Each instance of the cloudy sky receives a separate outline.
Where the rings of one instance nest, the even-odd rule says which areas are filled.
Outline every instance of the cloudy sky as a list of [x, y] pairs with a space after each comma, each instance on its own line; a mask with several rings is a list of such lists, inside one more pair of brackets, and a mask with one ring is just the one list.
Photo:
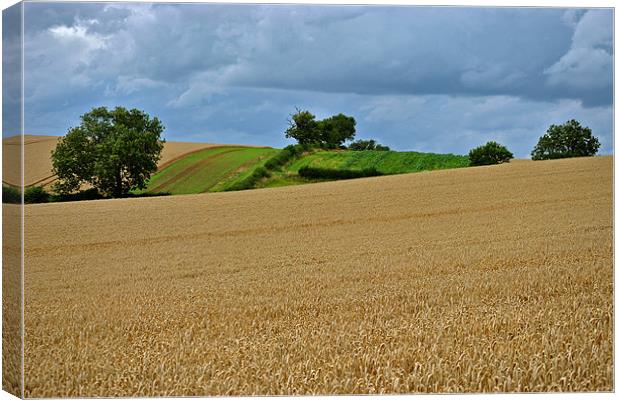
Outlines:
[[358, 138], [374, 138], [395, 149], [466, 154], [470, 148], [492, 139], [502, 142], [519, 157], [526, 157], [548, 126], [574, 118], [589, 126], [602, 142], [601, 153], [612, 154], [613, 15], [611, 9], [473, 8], [355, 6], [105, 3], [25, 3], [25, 129], [27, 133], [60, 135], [79, 122], [80, 115], [98, 105], [140, 108], [163, 121], [167, 140], [257, 144], [281, 147], [291, 142], [283, 137], [288, 115], [298, 107], [312, 111], [319, 119], [341, 112], [356, 117]]

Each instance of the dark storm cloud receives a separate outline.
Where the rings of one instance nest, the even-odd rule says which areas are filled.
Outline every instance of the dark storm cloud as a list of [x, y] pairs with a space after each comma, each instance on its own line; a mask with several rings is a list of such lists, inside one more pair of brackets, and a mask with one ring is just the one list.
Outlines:
[[[433, 143], [458, 143], [464, 147], [500, 131], [508, 144], [525, 149], [524, 129], [535, 129], [538, 136], [545, 125], [564, 121], [543, 121], [544, 116], [583, 114], [600, 118], [592, 123], [608, 130], [599, 134], [611, 138], [612, 62], [612, 14], [610, 10], [348, 6], [234, 5], [115, 3], [99, 4], [26, 3], [26, 128], [37, 133], [59, 133], [75, 122], [80, 114], [97, 104], [136, 106], [160, 116], [176, 138], [233, 142], [242, 140], [277, 145], [284, 141], [281, 134], [288, 113], [297, 105], [312, 108], [319, 115], [348, 111], [360, 121], [359, 126], [397, 148], [419, 148], [433, 136], [449, 135]], [[512, 116], [517, 112], [543, 110], [535, 127]], [[482, 112], [479, 103], [487, 104], [494, 114]], [[446, 119], [455, 124], [451, 129], [442, 125]], [[462, 153], [468, 149], [448, 146]], [[403, 109], [400, 104], [420, 105]], [[488, 119], [501, 121], [489, 126]], [[473, 139], [464, 141], [465, 131]], [[473, 113], [477, 120], [464, 117]]]
[[2, 29], [3, 50], [2, 61], [2, 81], [3, 85], [2, 96], [2, 114], [3, 136], [7, 137], [16, 135], [21, 133], [21, 84], [22, 68], [21, 64], [22, 54], [21, 50], [22, 40], [22, 31], [21, 4], [17, 4], [3, 11], [2, 18], [3, 22]]

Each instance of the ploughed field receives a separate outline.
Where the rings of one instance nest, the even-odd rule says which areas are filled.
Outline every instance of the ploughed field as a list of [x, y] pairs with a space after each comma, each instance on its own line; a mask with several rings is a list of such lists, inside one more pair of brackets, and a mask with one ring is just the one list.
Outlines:
[[498, 166], [456, 169], [239, 192], [66, 203], [26, 205], [25, 304], [25, 393], [26, 397], [263, 394], [456, 392], [507, 391], [613, 391], [612, 157], [596, 157], [548, 161], [520, 161]]

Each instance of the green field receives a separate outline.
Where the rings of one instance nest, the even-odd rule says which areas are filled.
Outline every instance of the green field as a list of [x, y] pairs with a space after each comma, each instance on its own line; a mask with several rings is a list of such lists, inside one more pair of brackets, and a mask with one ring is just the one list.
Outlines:
[[361, 170], [373, 167], [383, 174], [397, 174], [439, 169], [464, 167], [469, 165], [469, 157], [450, 154], [443, 154], [412, 152], [380, 151], [368, 150], [370, 151], [320, 151], [299, 159], [289, 167], [289, 171], [295, 173], [305, 166], [339, 170]]
[[316, 151], [295, 160], [280, 171], [274, 172], [270, 178], [261, 182], [257, 187], [277, 187], [315, 182], [320, 181], [299, 177], [298, 172], [300, 168], [307, 166], [325, 169], [342, 170], [361, 170], [372, 168], [385, 175], [407, 173], [441, 169], [465, 167], [469, 165], [469, 157], [450, 154], [443, 154], [412, 152], [380, 151], [350, 151], [337, 150], [333, 151]]
[[279, 150], [268, 148], [255, 148], [228, 146], [211, 148], [191, 154], [173, 163], [157, 173], [150, 179], [147, 188], [141, 193], [156, 193], [187, 194], [200, 193], [209, 191], [224, 190], [228, 183], [237, 179], [244, 174], [250, 174], [252, 170], [277, 152]]
[[306, 166], [334, 170], [361, 170], [372, 168], [385, 175], [415, 172], [439, 169], [464, 167], [469, 165], [468, 157], [448, 154], [384, 151], [309, 150], [300, 157], [294, 158], [283, 165], [268, 170], [266, 175], [253, 180], [252, 175], [272, 157], [278, 154], [281, 150], [268, 148], [253, 148], [233, 146], [223, 146], [216, 148], [210, 148], [187, 156], [173, 163], [156, 174], [150, 179], [147, 189], [140, 193], [156, 193], [187, 194], [233, 190], [240, 188], [253, 188], [276, 187], [317, 182], [326, 179], [312, 179], [303, 177], [298, 174], [299, 169]]

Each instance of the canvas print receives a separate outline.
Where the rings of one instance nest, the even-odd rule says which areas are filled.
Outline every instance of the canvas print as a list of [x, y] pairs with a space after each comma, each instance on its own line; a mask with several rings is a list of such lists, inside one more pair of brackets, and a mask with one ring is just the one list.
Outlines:
[[26, 1], [3, 10], [3, 86], [2, 389], [20, 398], [109, 397], [559, 392], [613, 392], [613, 139], [613, 8], [457, 7], [362, 5], [84, 2]]

